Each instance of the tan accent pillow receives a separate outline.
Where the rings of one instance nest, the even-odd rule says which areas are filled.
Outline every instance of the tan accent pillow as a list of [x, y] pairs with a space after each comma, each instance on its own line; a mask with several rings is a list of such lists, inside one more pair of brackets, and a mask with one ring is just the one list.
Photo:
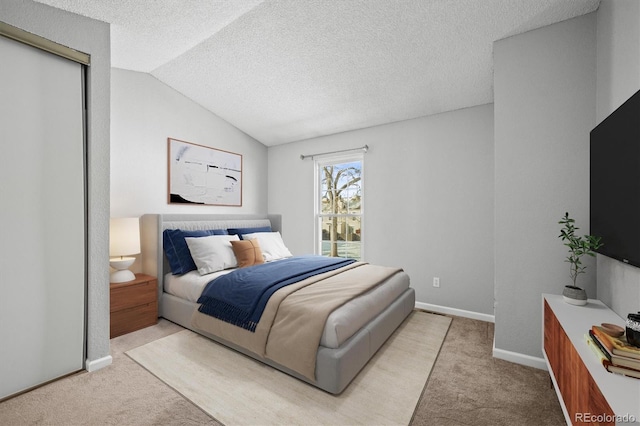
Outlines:
[[239, 240], [237, 241], [231, 241], [232, 248], [236, 258], [239, 267], [241, 268], [264, 263], [263, 255], [257, 240]]

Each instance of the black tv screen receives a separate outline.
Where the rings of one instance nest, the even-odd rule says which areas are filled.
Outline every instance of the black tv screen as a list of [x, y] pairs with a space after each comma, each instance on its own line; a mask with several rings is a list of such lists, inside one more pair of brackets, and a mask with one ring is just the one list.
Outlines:
[[601, 236], [603, 246], [596, 252], [632, 265], [640, 267], [640, 90], [590, 132], [590, 235]]

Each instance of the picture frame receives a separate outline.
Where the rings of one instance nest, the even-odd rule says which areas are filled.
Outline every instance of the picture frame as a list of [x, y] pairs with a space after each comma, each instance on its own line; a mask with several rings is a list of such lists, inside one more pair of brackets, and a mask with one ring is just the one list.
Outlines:
[[242, 206], [242, 170], [243, 158], [241, 154], [231, 152], [168, 137], [167, 141], [168, 163], [168, 203], [186, 205], [191, 204], [225, 206]]

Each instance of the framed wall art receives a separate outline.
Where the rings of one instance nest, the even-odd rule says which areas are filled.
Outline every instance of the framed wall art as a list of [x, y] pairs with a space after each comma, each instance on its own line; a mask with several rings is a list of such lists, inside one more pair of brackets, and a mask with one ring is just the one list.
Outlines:
[[242, 206], [242, 155], [180, 140], [168, 138], [168, 203], [173, 204], [191, 204], [233, 206]]

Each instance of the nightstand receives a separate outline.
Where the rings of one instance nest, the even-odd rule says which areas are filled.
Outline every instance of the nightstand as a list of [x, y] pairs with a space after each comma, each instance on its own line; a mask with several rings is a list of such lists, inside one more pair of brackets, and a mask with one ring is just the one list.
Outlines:
[[158, 319], [157, 281], [155, 277], [143, 274], [136, 274], [136, 278], [132, 281], [110, 284], [110, 338], [112, 338], [137, 330], [156, 324]]

